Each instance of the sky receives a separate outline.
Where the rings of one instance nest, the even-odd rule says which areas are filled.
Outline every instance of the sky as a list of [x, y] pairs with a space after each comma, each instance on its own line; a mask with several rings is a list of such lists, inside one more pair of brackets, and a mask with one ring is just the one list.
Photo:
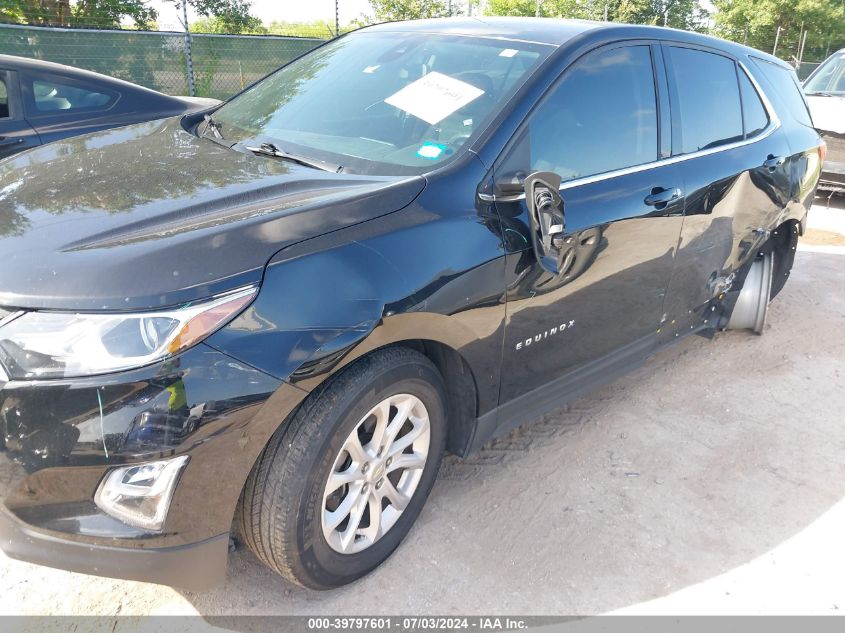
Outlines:
[[[334, 23], [335, 0], [252, 0], [251, 13], [267, 24], [273, 21], [306, 22], [321, 19]], [[158, 24], [160, 30], [182, 30], [174, 4], [166, 0], [153, 0], [152, 4], [159, 12]], [[358, 17], [363, 13], [372, 13], [368, 0], [339, 0], [340, 19], [341, 25], [345, 24]], [[189, 21], [194, 17], [189, 10]]]

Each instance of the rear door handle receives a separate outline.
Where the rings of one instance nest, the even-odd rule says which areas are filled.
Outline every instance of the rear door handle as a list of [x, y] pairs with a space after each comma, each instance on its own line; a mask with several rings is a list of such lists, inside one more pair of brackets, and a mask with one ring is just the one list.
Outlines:
[[644, 203], [648, 206], [653, 206], [657, 208], [663, 208], [668, 204], [679, 200], [682, 198], [683, 194], [680, 188], [674, 187], [666, 188], [656, 187], [652, 189], [652, 193], [644, 198]]
[[770, 154], [764, 162], [763, 165], [766, 168], [771, 172], [774, 172], [786, 162], [786, 158], [783, 156], [774, 156]]
[[19, 137], [9, 139], [5, 137], [0, 137], [0, 147], [10, 146], [22, 143], [24, 140], [23, 138]]

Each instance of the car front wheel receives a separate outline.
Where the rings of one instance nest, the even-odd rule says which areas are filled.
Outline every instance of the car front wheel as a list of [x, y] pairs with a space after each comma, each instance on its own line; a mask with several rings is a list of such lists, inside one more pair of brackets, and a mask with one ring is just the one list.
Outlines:
[[445, 443], [445, 400], [442, 378], [430, 360], [414, 350], [392, 347], [362, 358], [310, 395], [292, 418], [277, 431], [253, 469], [242, 495], [237, 526], [244, 541], [266, 565], [291, 581], [310, 588], [327, 589], [349, 583], [373, 570], [395, 550], [416, 520], [435, 481]]

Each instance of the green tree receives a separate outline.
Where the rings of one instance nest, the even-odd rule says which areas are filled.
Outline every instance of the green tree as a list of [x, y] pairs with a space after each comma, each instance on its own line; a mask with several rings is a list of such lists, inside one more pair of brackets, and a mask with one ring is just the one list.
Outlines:
[[[125, 20], [130, 20], [136, 28], [151, 28], [159, 15], [149, 0], [0, 0], [0, 20], [43, 26], [119, 28]], [[215, 20], [223, 33], [240, 33], [257, 27], [261, 23], [250, 14], [251, 0], [186, 0], [189, 6], [198, 14]], [[177, 8], [181, 8], [182, 0], [170, 0]]]
[[25, 16], [22, 9], [21, 4], [18, 0], [0, 0], [0, 22], [5, 23], [13, 23], [11, 24], [22, 23], [25, 21]]
[[[261, 22], [250, 14], [251, 0], [184, 0], [199, 14], [207, 18], [213, 17], [218, 22], [223, 33], [235, 34], [248, 32], [260, 26]], [[177, 8], [181, 8], [183, 0], [170, 0]]]
[[805, 31], [807, 35], [804, 59], [821, 59], [829, 51], [845, 45], [845, 0], [715, 0], [715, 33], [726, 38], [745, 43], [758, 49], [773, 51], [776, 37], [778, 41], [777, 55], [785, 59], [797, 57]]
[[576, 19], [601, 20], [643, 24], [653, 24], [691, 30], [704, 30], [708, 15], [697, 0], [540, 0], [539, 5], [536, 0], [490, 0], [487, 12], [496, 15], [519, 15], [528, 16], [538, 14], [544, 17], [555, 17]]
[[457, 14], [457, 2], [453, 3], [451, 13], [449, 0], [369, 0], [377, 22], [400, 20], [409, 20], [429, 18], [446, 17]]

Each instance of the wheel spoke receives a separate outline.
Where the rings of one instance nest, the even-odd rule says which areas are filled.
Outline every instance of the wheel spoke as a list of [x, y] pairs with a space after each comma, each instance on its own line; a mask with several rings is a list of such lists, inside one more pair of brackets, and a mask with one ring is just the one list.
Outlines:
[[373, 454], [377, 453], [383, 442], [385, 431], [389, 422], [390, 404], [390, 400], [388, 399], [381, 402], [373, 411], [376, 418], [376, 424], [374, 428], [372, 437], [369, 443], [370, 449]]
[[332, 473], [329, 478], [325, 491], [325, 495], [326, 497], [342, 486], [358, 481], [364, 480], [364, 476], [354, 464], [344, 471]]
[[397, 435], [406, 422], [413, 407], [414, 403], [410, 398], [407, 398], [397, 405], [397, 412], [391, 420], [385, 432], [385, 436], [383, 444], [387, 449], [388, 455], [391, 451], [392, 445]]
[[361, 444], [357, 432], [357, 427], [347, 439], [343, 447], [349, 454], [354, 462], [356, 462], [359, 466], [368, 461], [370, 457]]
[[426, 463], [426, 455], [419, 453], [401, 453], [392, 459], [390, 466], [386, 466], [386, 473], [388, 473], [398, 469], [404, 469], [413, 470], [423, 468]]
[[343, 500], [336, 510], [329, 512], [324, 512], [324, 517], [325, 525], [328, 530], [334, 530], [351, 512], [355, 503], [360, 497], [361, 484], [351, 486]]
[[391, 481], [387, 478], [384, 478], [381, 490], [382, 496], [388, 499], [393, 506], [399, 511], [404, 510], [410, 500], [409, 497], [397, 490]]
[[361, 530], [361, 534], [369, 538], [372, 543], [381, 537], [381, 525], [382, 511], [380, 498], [375, 495], [371, 495], [369, 499], [369, 526]]
[[393, 442], [387, 452], [387, 456], [392, 456], [400, 454], [408, 447], [428, 429], [428, 424], [426, 421], [422, 421], [414, 426], [409, 432]]
[[364, 512], [368, 504], [369, 495], [363, 495], [359, 494], [358, 498], [353, 501], [353, 508], [349, 516], [349, 521], [346, 529], [341, 534], [341, 545], [343, 550], [348, 550], [350, 545], [353, 543]]

